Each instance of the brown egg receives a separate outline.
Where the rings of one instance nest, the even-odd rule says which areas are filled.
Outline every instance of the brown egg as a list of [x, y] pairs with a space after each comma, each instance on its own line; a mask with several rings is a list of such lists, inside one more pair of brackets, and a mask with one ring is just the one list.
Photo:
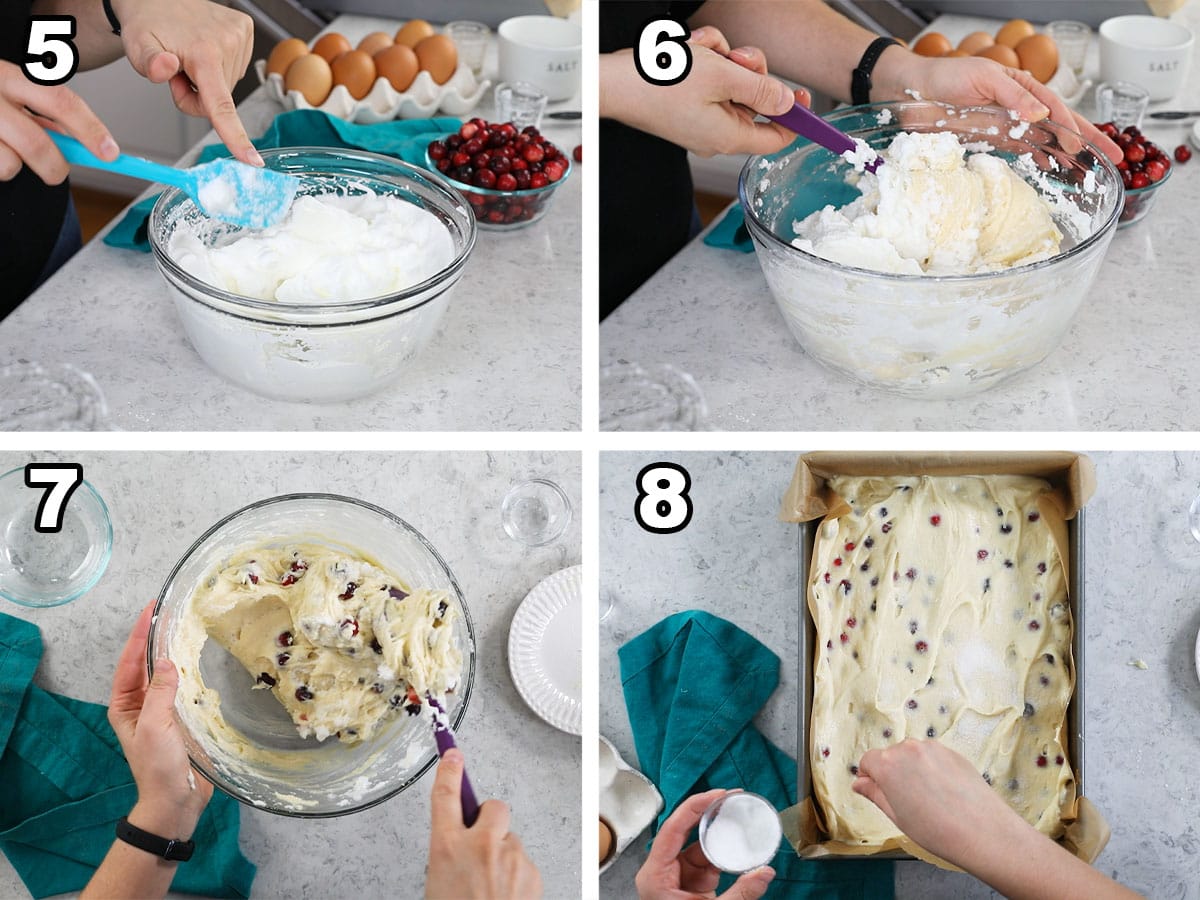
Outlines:
[[435, 34], [433, 27], [425, 20], [415, 19], [408, 22], [397, 31], [394, 42], [413, 48], [423, 40]]
[[963, 38], [958, 45], [957, 49], [962, 51], [968, 55], [974, 54], [978, 51], [995, 43], [994, 38], [988, 33], [981, 31], [975, 31]]
[[296, 59], [309, 53], [308, 45], [300, 38], [288, 38], [278, 43], [272, 50], [267, 60], [266, 67], [267, 74], [278, 74], [282, 77], [286, 72], [288, 68]]
[[372, 57], [363, 51], [355, 49], [345, 52], [334, 60], [331, 67], [334, 85], [344, 85], [355, 100], [361, 100], [370, 90], [376, 79], [376, 67]]
[[404, 92], [409, 88], [416, 77], [420, 68], [416, 53], [406, 45], [396, 44], [379, 51], [374, 56], [374, 61], [378, 75], [386, 79], [397, 92]]
[[358, 45], [357, 49], [361, 50], [369, 55], [373, 57], [379, 51], [393, 45], [394, 41], [392, 36], [384, 32], [373, 32], [362, 39]]
[[333, 78], [330, 65], [322, 56], [312, 53], [299, 58], [293, 62], [285, 74], [284, 81], [286, 91], [298, 90], [310, 105], [318, 106], [325, 101], [331, 91]]
[[961, 49], [954, 49], [943, 55], [946, 58], [963, 58], [968, 57], [972, 55]]
[[1004, 24], [996, 34], [996, 43], [1001, 44], [1014, 49], [1025, 38], [1035, 33], [1033, 25], [1028, 21], [1021, 19], [1013, 19]]
[[913, 52], [919, 55], [930, 57], [936, 57], [941, 56], [953, 49], [953, 45], [943, 34], [932, 32], [921, 37], [913, 47]]
[[989, 58], [1005, 66], [1016, 68], [1020, 68], [1020, 61], [1015, 51], [1006, 45], [997, 43], [976, 52], [974, 55], [980, 57]]
[[352, 48], [349, 40], [339, 33], [329, 33], [320, 38], [313, 46], [312, 52], [322, 57], [327, 63], [332, 63], [335, 58]]
[[612, 850], [614, 842], [611, 828], [603, 819], [599, 819], [599, 863], [602, 864], [606, 861]]
[[446, 83], [455, 72], [458, 62], [456, 46], [450, 38], [444, 35], [433, 35], [426, 38], [416, 45], [415, 50], [421, 71], [427, 71], [438, 85]]
[[1026, 38], [1017, 45], [1016, 52], [1020, 61], [1020, 67], [1027, 70], [1040, 82], [1044, 84], [1050, 80], [1057, 70], [1059, 58], [1058, 49], [1054, 40], [1047, 34], [1036, 34]]

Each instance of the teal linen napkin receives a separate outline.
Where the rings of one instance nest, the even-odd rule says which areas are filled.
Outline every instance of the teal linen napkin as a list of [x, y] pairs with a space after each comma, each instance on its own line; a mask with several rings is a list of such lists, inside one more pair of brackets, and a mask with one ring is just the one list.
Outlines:
[[[431, 141], [458, 129], [462, 120], [448, 117], [398, 120], [368, 125], [355, 124], [317, 110], [294, 110], [277, 115], [263, 136], [253, 143], [259, 149], [306, 146], [353, 148], [396, 157], [416, 165], [424, 165], [426, 148]], [[146, 228], [148, 217], [159, 195], [155, 194], [133, 206], [125, 216], [104, 238], [104, 243], [114, 247], [150, 252]], [[203, 148], [196, 164], [231, 155], [223, 144], [212, 144]]]
[[[714, 788], [741, 788], [765, 796], [780, 810], [796, 804], [797, 762], [765, 738], [751, 723], [778, 683], [779, 658], [757, 640], [728, 621], [698, 610], [671, 615], [619, 649], [624, 695], [640, 767], [661, 791], [666, 805], [655, 826], [655, 831], [685, 797]], [[800, 859], [785, 841], [772, 864], [777, 874], [766, 896], [772, 898], [820, 898], [824, 900], [859, 900], [894, 897], [892, 864], [888, 861], [860, 860], [809, 861]], [[724, 875], [719, 889], [726, 890], [736, 878]]]
[[709, 232], [703, 240], [704, 244], [720, 249], [727, 249], [745, 253], [754, 251], [754, 245], [744, 221], [744, 214], [740, 205], [733, 205]]
[[[0, 613], [0, 785], [0, 848], [35, 898], [83, 889], [112, 844], [116, 821], [129, 812], [137, 798], [136, 788], [116, 736], [106, 720], [107, 707], [52, 694], [31, 683], [44, 648], [36, 625]], [[231, 798], [216, 791], [192, 836], [197, 848], [191, 861], [180, 863], [171, 890], [228, 898], [249, 897], [256, 869], [239, 851], [239, 805]]]

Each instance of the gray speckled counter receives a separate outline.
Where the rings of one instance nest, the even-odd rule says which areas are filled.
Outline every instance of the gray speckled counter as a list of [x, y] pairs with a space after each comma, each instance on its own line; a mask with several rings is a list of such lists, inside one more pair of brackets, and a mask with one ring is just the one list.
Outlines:
[[[480, 231], [475, 249], [435, 337], [394, 384], [375, 396], [347, 403], [315, 405], [266, 400], [226, 380], [208, 368], [189, 344], [152, 255], [112, 248], [95, 239], [0, 325], [0, 365], [18, 360], [68, 363], [93, 375], [106, 396], [110, 412], [108, 427], [120, 430], [345, 430], [350, 431], [577, 430], [581, 422], [581, 174], [577, 170], [557, 193], [544, 219], [524, 229], [510, 233]], [[259, 88], [238, 109], [251, 136], [261, 134], [282, 108]], [[391, 21], [346, 15], [329, 26], [355, 41], [372, 30], [396, 30]], [[545, 134], [568, 153], [580, 142], [580, 123], [545, 120]], [[472, 115], [491, 116], [492, 102], [490, 89]], [[495, 46], [483, 71], [495, 82]], [[211, 131], [185, 159], [216, 139]], [[555, 104], [553, 108], [579, 109], [578, 100]]]
[[[1112, 838], [1097, 867], [1149, 897], [1200, 900], [1200, 823], [1196, 816], [1200, 796], [1192, 764], [1200, 725], [1200, 690], [1193, 653], [1200, 624], [1200, 549], [1187, 530], [1187, 509], [1200, 487], [1200, 453], [1095, 454], [1099, 490], [1087, 507], [1086, 562], [1087, 643], [1086, 792], [1112, 825]], [[600, 728], [632, 765], [637, 764], [620, 685], [617, 647], [667, 615], [694, 607], [722, 615], [757, 637], [781, 657], [781, 683], [756, 721], [768, 738], [795, 754], [797, 735], [796, 527], [777, 520], [779, 504], [794, 469], [795, 453], [603, 453], [600, 462], [600, 597], [615, 599], [614, 613], [600, 626]], [[684, 464], [692, 477], [693, 518], [684, 532], [666, 537], [643, 532], [633, 520], [634, 479], [642, 466], [662, 459]], [[896, 891], [899, 898], [984, 898], [996, 895], [969, 876], [944, 872], [919, 862], [897, 863]], [[643, 834], [600, 880], [605, 897], [634, 897], [633, 878], [645, 858]], [[1129, 665], [1136, 658], [1148, 664], [1144, 671]]]
[[[580, 741], [543, 723], [520, 699], [509, 674], [506, 649], [510, 620], [521, 600], [544, 576], [580, 561], [581, 543], [578, 515], [563, 539], [545, 548], [528, 549], [507, 538], [499, 524], [499, 502], [511, 485], [538, 474], [559, 482], [579, 512], [580, 457], [570, 453], [410, 453], [406, 454], [140, 453], [9, 454], [0, 452], [0, 472], [36, 460], [75, 460], [109, 505], [115, 533], [112, 563], [95, 589], [76, 602], [52, 610], [28, 610], [0, 599], [1, 609], [40, 626], [46, 650], [35, 680], [43, 688], [94, 702], [107, 702], [115, 663], [138, 611], [161, 587], [172, 566], [200, 533], [221, 517], [258, 498], [304, 490], [339, 492], [373, 502], [407, 519], [437, 548], [459, 580], [477, 628], [477, 686], [459, 733], [477, 795], [502, 799], [512, 807], [513, 827], [542, 874], [548, 899], [579, 897]], [[430, 772], [408, 791], [375, 808], [348, 817], [299, 821], [243, 807], [241, 843], [244, 854], [260, 867], [253, 891], [255, 897], [420, 897], [428, 848]], [[0, 858], [0, 898], [29, 896], [11, 866]]]
[[[701, 427], [718, 431], [855, 430], [1192, 430], [1200, 426], [1200, 395], [1194, 387], [1200, 326], [1195, 307], [1195, 237], [1200, 226], [1200, 164], [1177, 165], [1146, 220], [1116, 233], [1096, 280], [1059, 348], [1038, 366], [979, 395], [956, 401], [922, 401], [889, 396], [833, 374], [806, 354], [789, 331], [753, 255], [707, 247], [697, 237], [601, 324], [599, 363], [669, 364], [694, 377], [710, 411]], [[930, 26], [955, 40], [978, 27], [994, 33], [999, 21], [945, 15]], [[1173, 101], [1151, 105], [1153, 109], [1200, 109], [1200, 78], [1194, 65], [1188, 82]], [[1169, 152], [1186, 138], [1186, 127], [1142, 124], [1146, 135]], [[1200, 31], [1200, 6], [1192, 3], [1175, 15], [1194, 32]], [[1095, 40], [1089, 71], [1098, 72]], [[1090, 95], [1079, 110], [1090, 115]]]

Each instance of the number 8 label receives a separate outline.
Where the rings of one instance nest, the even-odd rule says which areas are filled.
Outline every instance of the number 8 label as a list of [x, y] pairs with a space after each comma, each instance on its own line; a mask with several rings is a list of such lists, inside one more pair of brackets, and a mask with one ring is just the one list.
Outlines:
[[691, 484], [690, 474], [683, 468], [673, 463], [659, 462], [644, 467], [639, 473], [637, 479], [638, 496], [635, 505], [635, 519], [644, 530], [658, 534], [671, 534], [682, 530], [689, 524], [694, 509], [689, 494]]

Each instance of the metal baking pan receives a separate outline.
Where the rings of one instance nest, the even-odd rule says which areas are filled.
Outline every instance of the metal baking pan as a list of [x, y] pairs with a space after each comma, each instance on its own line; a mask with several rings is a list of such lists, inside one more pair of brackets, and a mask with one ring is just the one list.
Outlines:
[[[1084, 762], [1086, 741], [1084, 716], [1085, 704], [1085, 637], [1084, 568], [1085, 510], [1080, 509], [1074, 518], [1068, 522], [1069, 589], [1069, 604], [1073, 618], [1072, 648], [1075, 666], [1076, 684], [1067, 712], [1068, 742], [1067, 752], [1072, 764], [1078, 796], [1085, 796]], [[811, 713], [813, 682], [812, 664], [815, 657], [816, 631], [808, 606], [807, 593], [809, 570], [820, 520], [799, 523], [797, 527], [798, 551], [799, 660], [798, 743], [797, 750], [799, 799], [812, 796], [813, 792], [808, 752], [808, 732]], [[871, 858], [914, 859], [910, 854], [894, 851], [886, 853], [873, 854]], [[831, 856], [817, 859], [844, 860], [862, 859], [862, 856]]]

